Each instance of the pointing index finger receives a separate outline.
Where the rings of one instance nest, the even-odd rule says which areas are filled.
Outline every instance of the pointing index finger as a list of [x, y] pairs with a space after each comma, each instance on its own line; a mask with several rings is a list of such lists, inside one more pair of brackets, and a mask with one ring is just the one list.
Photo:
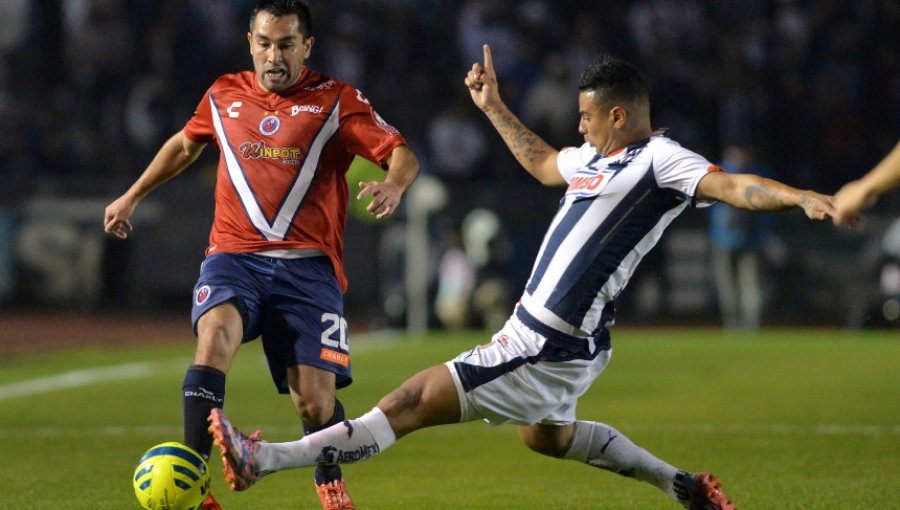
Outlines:
[[492, 56], [489, 44], [483, 44], [483, 54], [485, 71], [489, 74], [494, 74], [494, 69], [492, 60]]

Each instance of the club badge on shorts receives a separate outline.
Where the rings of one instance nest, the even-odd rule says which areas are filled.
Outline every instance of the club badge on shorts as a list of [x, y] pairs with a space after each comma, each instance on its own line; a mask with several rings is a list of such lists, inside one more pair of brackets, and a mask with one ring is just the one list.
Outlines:
[[211, 289], [208, 285], [204, 285], [196, 290], [194, 300], [196, 306], [200, 306], [207, 301], [211, 293]]

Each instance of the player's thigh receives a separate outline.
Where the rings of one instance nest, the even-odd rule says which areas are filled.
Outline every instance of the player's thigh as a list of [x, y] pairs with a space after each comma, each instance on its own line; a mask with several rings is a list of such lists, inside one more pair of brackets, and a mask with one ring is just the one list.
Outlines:
[[[276, 273], [262, 326], [262, 338], [272, 377], [280, 392], [289, 393], [289, 371], [300, 365], [300, 373], [307, 367], [314, 368], [334, 374], [334, 387], [341, 388], [351, 384], [349, 341], [347, 322], [343, 316], [343, 298], [335, 276], [327, 258], [319, 258], [282, 261], [283, 269]], [[310, 398], [311, 393], [297, 386], [297, 390], [304, 399]], [[314, 378], [310, 384], [315, 384], [318, 379]], [[297, 383], [301, 382], [298, 372]]]
[[197, 323], [197, 335], [198, 340], [194, 363], [214, 367], [224, 372], [228, 371], [234, 356], [242, 341], [243, 333], [243, 320], [234, 300], [224, 302], [209, 309], [199, 319]]
[[386, 415], [398, 438], [419, 429], [431, 426], [460, 422], [460, 397], [448, 367], [442, 363], [421, 371], [404, 382], [396, 389], [381, 399], [378, 406]]
[[[194, 289], [191, 318], [195, 332], [200, 336], [202, 330], [208, 335], [212, 327], [221, 328], [223, 317], [217, 316], [211, 320], [207, 315], [214, 310], [221, 311], [221, 306], [230, 303], [238, 313], [241, 329], [241, 340], [248, 341], [259, 336], [261, 302], [266, 299], [268, 274], [271, 270], [262, 258], [249, 254], [218, 253], [207, 257], [201, 265], [198, 279]], [[231, 326], [230, 317], [226, 317], [230, 321], [226, 324]]]

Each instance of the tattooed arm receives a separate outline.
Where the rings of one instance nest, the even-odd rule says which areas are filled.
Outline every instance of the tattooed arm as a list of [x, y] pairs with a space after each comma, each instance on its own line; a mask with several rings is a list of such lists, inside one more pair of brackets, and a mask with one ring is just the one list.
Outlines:
[[796, 207], [801, 208], [810, 219], [822, 220], [831, 216], [834, 211], [832, 197], [809, 191], [803, 191], [789, 186], [777, 181], [750, 174], [731, 174], [724, 172], [713, 172], [703, 177], [698, 185], [696, 196], [697, 200], [717, 200], [739, 208], [757, 211], [780, 211]]
[[496, 75], [489, 46], [484, 44], [484, 64], [475, 63], [465, 78], [465, 83], [475, 104], [484, 112], [518, 161], [528, 172], [545, 185], [566, 185], [565, 181], [560, 174], [557, 164], [558, 151], [526, 127], [508, 108], [500, 98]]

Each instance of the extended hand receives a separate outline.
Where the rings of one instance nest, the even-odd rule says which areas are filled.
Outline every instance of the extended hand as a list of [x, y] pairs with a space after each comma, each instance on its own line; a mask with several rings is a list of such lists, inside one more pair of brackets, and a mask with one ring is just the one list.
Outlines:
[[823, 220], [834, 215], [833, 197], [810, 191], [803, 192], [798, 205], [802, 207], [808, 218], [816, 220]]
[[129, 220], [137, 204], [124, 196], [119, 198], [106, 207], [104, 219], [104, 228], [106, 233], [110, 233], [121, 239], [126, 239], [128, 235], [132, 230], [132, 226]]
[[834, 204], [835, 212], [833, 216], [834, 225], [853, 227], [862, 224], [862, 218], [860, 214], [862, 210], [871, 206], [876, 202], [876, 197], [859, 181], [853, 181], [843, 186], [835, 195], [834, 200]]
[[391, 183], [380, 181], [372, 181], [366, 182], [359, 182], [360, 191], [357, 196], [357, 200], [370, 196], [374, 197], [367, 207], [367, 211], [371, 213], [379, 220], [384, 219], [393, 214], [400, 202], [403, 192], [402, 187]]
[[483, 47], [484, 57], [484, 64], [475, 63], [467, 74], [464, 81], [476, 106], [485, 112], [489, 110], [495, 105], [501, 102], [499, 92], [496, 72], [493, 65], [491, 51], [489, 45], [485, 44]]

